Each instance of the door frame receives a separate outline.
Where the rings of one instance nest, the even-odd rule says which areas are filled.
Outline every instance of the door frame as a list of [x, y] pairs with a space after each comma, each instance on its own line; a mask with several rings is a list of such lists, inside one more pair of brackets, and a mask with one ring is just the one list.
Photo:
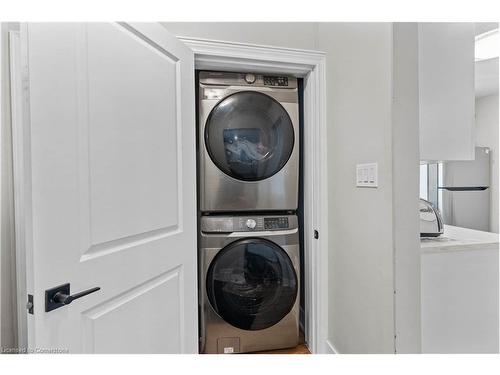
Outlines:
[[[195, 53], [195, 69], [261, 73], [272, 73], [292, 75], [304, 79], [304, 227], [305, 291], [305, 339], [312, 353], [333, 353], [327, 341], [328, 335], [328, 209], [327, 152], [326, 92], [326, 58], [324, 52], [269, 46], [179, 36], [177, 37]], [[319, 239], [314, 238], [315, 230], [319, 232]]]
[[16, 281], [17, 325], [18, 348], [23, 352], [28, 349], [29, 338], [27, 301], [28, 285], [32, 285], [32, 276], [27, 271], [28, 263], [31, 259], [31, 222], [30, 218], [31, 214], [31, 180], [29, 175], [31, 154], [30, 149], [30, 136], [26, 126], [29, 115], [29, 104], [24, 91], [28, 91], [28, 84], [26, 74], [23, 79], [22, 55], [28, 52], [21, 49], [21, 31], [9, 31], [10, 78], [11, 112], [13, 168], [14, 227], [15, 231]]

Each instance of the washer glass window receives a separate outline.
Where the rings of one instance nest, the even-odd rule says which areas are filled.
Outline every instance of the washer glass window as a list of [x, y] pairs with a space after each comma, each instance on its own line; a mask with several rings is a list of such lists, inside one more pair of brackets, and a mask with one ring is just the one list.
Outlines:
[[273, 242], [263, 239], [245, 239], [233, 242], [220, 251], [213, 260], [209, 268], [206, 281], [208, 298], [215, 311], [228, 323], [238, 328], [246, 330], [258, 330], [270, 327], [282, 320], [291, 311], [297, 296], [298, 284], [297, 277], [292, 262], [284, 250]]
[[205, 141], [208, 153], [218, 168], [230, 176], [240, 180], [249, 181], [256, 181], [265, 179], [280, 171], [290, 158], [294, 145], [294, 132], [291, 120], [287, 112], [279, 102], [264, 93], [249, 91], [243, 91], [228, 96], [219, 102], [213, 109], [208, 117], [205, 129]]

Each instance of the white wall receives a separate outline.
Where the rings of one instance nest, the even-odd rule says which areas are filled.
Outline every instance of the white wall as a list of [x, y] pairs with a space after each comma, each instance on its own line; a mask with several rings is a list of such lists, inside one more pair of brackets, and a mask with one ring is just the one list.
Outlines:
[[[329, 338], [339, 353], [389, 353], [394, 351], [392, 195], [392, 138], [391, 111], [392, 25], [388, 23], [323, 23], [319, 29], [319, 49], [327, 52], [327, 98], [329, 131], [328, 136], [329, 190], [330, 253], [329, 262]], [[355, 188], [355, 169], [356, 163], [378, 162], [379, 189]]]
[[[327, 78], [329, 165], [330, 252], [329, 257], [329, 341], [340, 353], [394, 353], [393, 250], [393, 184], [392, 71], [392, 24], [388, 23], [223, 23], [164, 23], [167, 29], [177, 35], [306, 49], [315, 49], [327, 52]], [[360, 189], [355, 187], [355, 164], [373, 161], [379, 163], [379, 189]], [[418, 189], [418, 155], [414, 170], [410, 168], [407, 175], [412, 178], [400, 180], [399, 188]], [[418, 148], [418, 132], [410, 141]], [[420, 342], [418, 337], [413, 339], [417, 348]], [[410, 269], [420, 265], [406, 264]], [[418, 303], [419, 294], [408, 298], [416, 298]]]
[[9, 68], [8, 31], [18, 28], [16, 24], [8, 23], [2, 23], [0, 48], [1, 54], [0, 87], [1, 91], [0, 152], [0, 173], [1, 177], [0, 190], [0, 213], [1, 217], [0, 236], [0, 347], [11, 348], [17, 346], [17, 316], [15, 282], [15, 264], [13, 220], [14, 210], [13, 206], [12, 155], [10, 118], [10, 101]]
[[490, 155], [491, 166], [490, 179], [491, 183], [490, 190], [490, 231], [498, 233], [499, 231], [499, 141], [499, 96], [497, 94], [476, 99], [476, 146], [489, 147], [492, 151]]
[[291, 23], [287, 22], [279, 23], [261, 23], [253, 22], [245, 23], [241, 22], [237, 23], [233, 22], [208, 22], [202, 23], [180, 22], [163, 23], [168, 30], [178, 36], [183, 36], [255, 44], [270, 45], [293, 48], [315, 50], [317, 46], [317, 38], [318, 24], [302, 22], [298, 23]]

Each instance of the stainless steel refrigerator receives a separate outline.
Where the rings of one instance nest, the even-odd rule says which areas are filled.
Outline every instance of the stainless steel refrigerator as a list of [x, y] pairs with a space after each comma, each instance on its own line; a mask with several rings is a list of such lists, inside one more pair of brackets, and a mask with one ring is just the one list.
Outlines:
[[475, 160], [471, 161], [458, 161], [444, 162], [442, 165], [442, 177], [438, 189], [442, 190], [442, 212], [444, 223], [451, 225], [485, 231], [490, 231], [490, 149], [485, 147], [476, 147], [475, 152]]

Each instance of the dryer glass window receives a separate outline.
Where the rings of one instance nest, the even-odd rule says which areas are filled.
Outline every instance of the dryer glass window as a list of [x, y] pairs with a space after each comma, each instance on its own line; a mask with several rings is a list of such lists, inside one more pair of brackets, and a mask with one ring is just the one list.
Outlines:
[[291, 120], [285, 109], [274, 99], [264, 93], [249, 91], [243, 91], [228, 96], [215, 106], [208, 118], [205, 128], [205, 141], [209, 155], [218, 168], [234, 178], [246, 181], [256, 181], [268, 178], [282, 169], [290, 157], [294, 146], [294, 132]]
[[298, 281], [292, 262], [286, 253], [282, 248], [270, 241], [262, 239], [247, 239], [235, 241], [219, 252], [212, 262], [209, 268], [206, 281], [208, 298], [215, 311], [228, 323], [238, 328], [246, 330], [258, 330], [270, 327], [282, 320], [291, 310], [297, 297]]

